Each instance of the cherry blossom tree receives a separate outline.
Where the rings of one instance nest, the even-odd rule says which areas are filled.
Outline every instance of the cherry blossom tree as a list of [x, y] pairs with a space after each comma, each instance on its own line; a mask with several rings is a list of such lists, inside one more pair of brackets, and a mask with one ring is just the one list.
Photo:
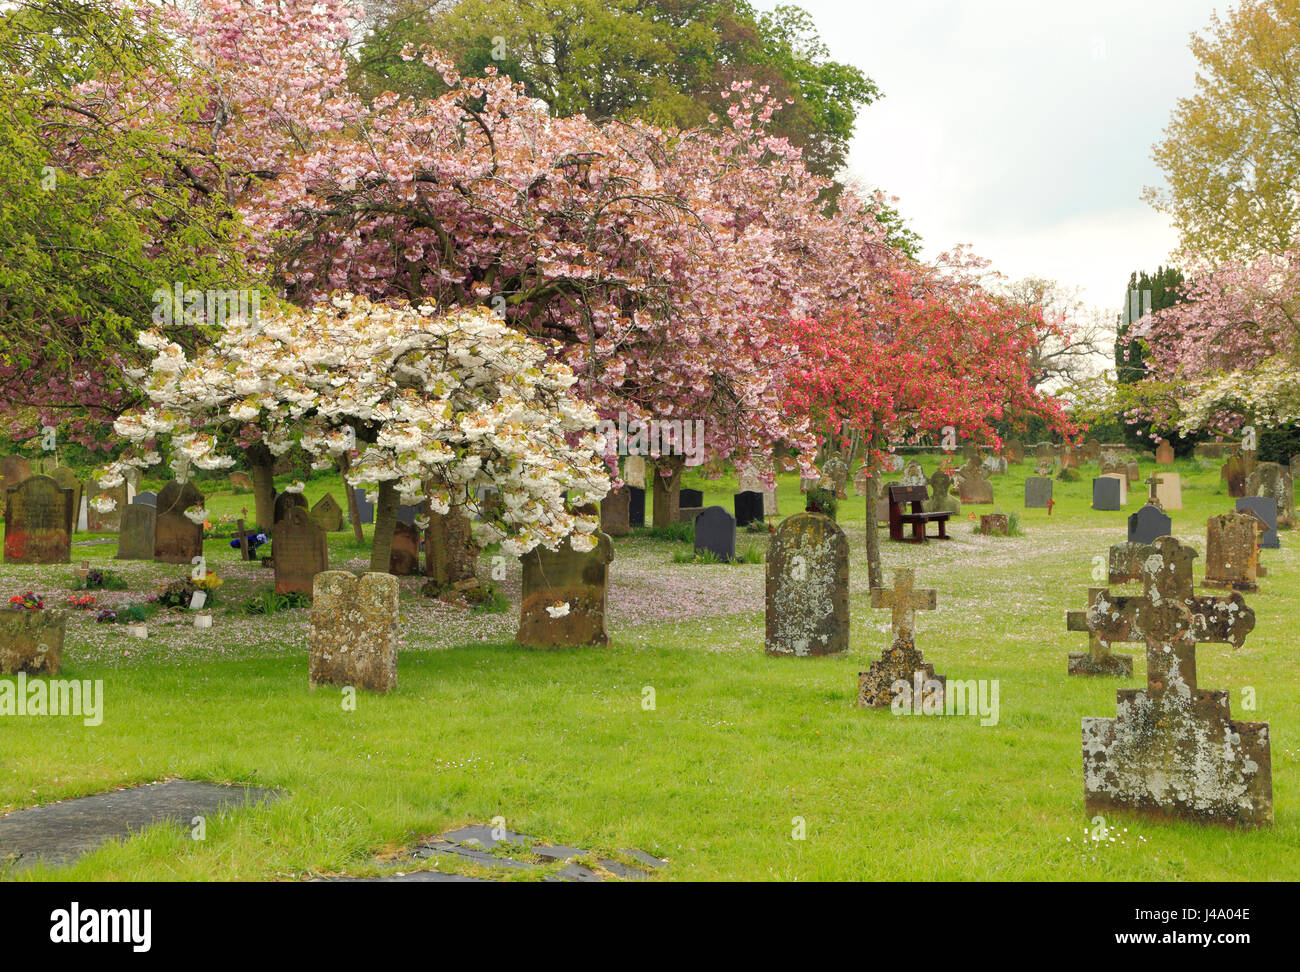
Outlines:
[[566, 366], [548, 359], [547, 350], [480, 307], [441, 314], [430, 304], [390, 306], [338, 293], [309, 310], [279, 304], [259, 321], [230, 320], [213, 346], [191, 359], [180, 346], [151, 331], [141, 333], [141, 343], [156, 354], [147, 373], [139, 376], [151, 406], [122, 416], [113, 427], [137, 447], [104, 470], [100, 480], [108, 489], [120, 483], [123, 465], [148, 466], [161, 461], [160, 440], [170, 445], [173, 468], [226, 469], [236, 461], [223, 447], [224, 437], [257, 429], [271, 454], [280, 455], [297, 443], [312, 456], [317, 468], [327, 468], [355, 445], [361, 453], [347, 475], [349, 485], [378, 488], [371, 570], [388, 571], [398, 501], [428, 500], [437, 513], [473, 506], [476, 487], [491, 485], [501, 492], [496, 514], [479, 527], [483, 540], [501, 540], [504, 553], [517, 556], [541, 544], [553, 550], [567, 536], [576, 549], [590, 549], [599, 519], [573, 510], [599, 500], [609, 489], [592, 407], [570, 394], [576, 378]]

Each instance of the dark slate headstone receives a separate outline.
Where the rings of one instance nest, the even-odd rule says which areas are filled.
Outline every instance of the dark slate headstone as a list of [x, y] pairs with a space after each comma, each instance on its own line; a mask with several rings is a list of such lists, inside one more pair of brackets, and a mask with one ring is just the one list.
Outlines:
[[703, 492], [698, 490], [684, 488], [679, 490], [679, 506], [685, 508], [699, 508], [703, 506]]
[[645, 527], [645, 503], [646, 491], [642, 488], [628, 486], [629, 494], [629, 525], [633, 527]]
[[315, 521], [310, 513], [303, 507], [291, 507], [285, 518], [277, 522], [272, 542], [272, 555], [275, 574], [275, 591], [279, 594], [294, 592], [312, 595], [315, 575], [328, 570], [328, 552], [325, 532]]
[[1093, 479], [1093, 498], [1092, 505], [1094, 510], [1117, 511], [1122, 508], [1121, 499], [1121, 483], [1117, 478], [1106, 476]]
[[762, 492], [747, 491], [737, 493], [734, 497], [735, 519], [735, 526], [742, 528], [755, 521], [762, 521], [764, 517], [764, 497]]
[[1025, 482], [1024, 508], [1047, 508], [1053, 496], [1053, 480], [1049, 477], [1028, 477]]
[[1151, 544], [1159, 537], [1172, 535], [1172, 519], [1156, 506], [1148, 505], [1128, 517], [1128, 543], [1133, 544]]
[[411, 526], [415, 525], [416, 518], [422, 516], [425, 512], [423, 503], [407, 504], [399, 505], [396, 514], [398, 522]]
[[1266, 529], [1260, 539], [1259, 545], [1261, 548], [1274, 549], [1280, 548], [1280, 541], [1277, 530], [1278, 516], [1277, 504], [1271, 497], [1263, 496], [1255, 497], [1241, 497], [1236, 500], [1236, 511], [1250, 513], [1265, 524]]
[[134, 502], [123, 507], [119, 532], [118, 549], [115, 559], [132, 560], [153, 560], [155, 545], [155, 533], [157, 510], [155, 506]]
[[277, 524], [288, 516], [290, 510], [294, 507], [308, 509], [306, 497], [300, 492], [293, 492], [285, 491], [276, 496], [274, 507], [274, 519]]
[[157, 508], [157, 493], [150, 491], [144, 491], [137, 494], [133, 502], [138, 504]]
[[71, 533], [74, 493], [71, 489], [61, 488], [53, 478], [37, 474], [6, 490], [4, 540], [4, 562], [18, 564], [49, 564], [70, 562]]
[[354, 491], [358, 513], [358, 518], [362, 524], [372, 524], [374, 520], [374, 504], [368, 501], [366, 497], [366, 491], [360, 487], [354, 487]]
[[721, 560], [728, 561], [735, 559], [736, 528], [736, 518], [720, 506], [711, 506], [702, 511], [695, 519], [694, 546], [696, 554], [707, 549]]
[[201, 556], [203, 548], [202, 524], [193, 522], [183, 514], [193, 507], [202, 508], [205, 498], [190, 481], [182, 484], [172, 479], [157, 497], [157, 514], [155, 528], [154, 560], [161, 562], [176, 564], [190, 564], [195, 556]]

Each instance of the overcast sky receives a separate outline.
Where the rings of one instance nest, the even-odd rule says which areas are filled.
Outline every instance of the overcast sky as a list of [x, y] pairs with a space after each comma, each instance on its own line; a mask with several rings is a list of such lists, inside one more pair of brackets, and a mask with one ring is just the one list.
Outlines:
[[[849, 161], [850, 172], [900, 197], [900, 209], [924, 240], [926, 257], [965, 242], [1011, 278], [1037, 274], [1082, 287], [1088, 303], [1118, 311], [1129, 272], [1163, 263], [1178, 242], [1167, 218], [1141, 201], [1142, 187], [1162, 183], [1150, 153], [1179, 97], [1192, 94], [1196, 64], [1186, 46], [1190, 34], [1208, 27], [1212, 11], [1229, 5], [1207, 0], [917, 0], [793, 0], [811, 14], [834, 59], [859, 66], [877, 83], [885, 97], [860, 113]], [[758, 0], [756, 7], [772, 9], [775, 0]]]

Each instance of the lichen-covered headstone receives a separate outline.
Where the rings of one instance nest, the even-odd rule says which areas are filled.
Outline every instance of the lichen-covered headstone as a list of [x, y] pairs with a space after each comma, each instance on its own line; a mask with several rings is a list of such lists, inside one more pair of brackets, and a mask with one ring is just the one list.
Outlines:
[[313, 687], [324, 684], [357, 687], [384, 694], [397, 686], [397, 639], [399, 583], [390, 573], [368, 572], [359, 577], [345, 571], [325, 571], [315, 576], [309, 638], [309, 683]]
[[54, 479], [60, 488], [72, 490], [73, 494], [72, 515], [68, 523], [68, 532], [72, 534], [77, 528], [78, 511], [81, 509], [84, 492], [84, 484], [76, 472], [66, 466], [59, 465], [50, 472], [50, 478]]
[[934, 610], [938, 604], [936, 591], [929, 589], [919, 590], [914, 587], [914, 572], [911, 568], [894, 570], [894, 590], [871, 589], [871, 607], [890, 609], [892, 613], [891, 640], [880, 659], [872, 662], [868, 671], [859, 673], [857, 707], [889, 707], [894, 700], [900, 681], [909, 693], [918, 681], [924, 685], [938, 685], [937, 690], [926, 692], [928, 703], [942, 706], [947, 677], [935, 674], [932, 664], [925, 662], [923, 654], [915, 645], [915, 612], [919, 610]]
[[203, 508], [204, 497], [191, 482], [168, 481], [157, 497], [157, 512], [155, 527], [154, 561], [175, 564], [190, 564], [194, 558], [202, 554], [202, 523], [196, 523], [184, 514], [187, 510]]
[[1207, 545], [1205, 575], [1202, 583], [1206, 586], [1252, 592], [1258, 590], [1259, 564], [1259, 540], [1263, 527], [1261, 521], [1247, 513], [1235, 512], [1211, 517], [1207, 520]]
[[927, 478], [921, 465], [916, 459], [910, 459], [906, 463], [899, 481], [901, 485], [908, 486], [927, 485]]
[[1253, 827], [1273, 823], [1269, 724], [1232, 721], [1228, 691], [1199, 689], [1195, 668], [1195, 646], [1202, 642], [1225, 642], [1239, 648], [1256, 623], [1254, 615], [1237, 591], [1226, 597], [1197, 596], [1193, 593], [1191, 563], [1196, 552], [1169, 536], [1158, 539], [1144, 566], [1144, 595], [1119, 602], [1106, 590], [1101, 591], [1087, 612], [1092, 630], [1146, 643], [1147, 689], [1118, 689], [1117, 717], [1082, 719], [1082, 746], [1086, 809], [1089, 814], [1122, 810], [1214, 823]]
[[[960, 502], [951, 495], [952, 483], [952, 477], [942, 469], [938, 469], [929, 478], [930, 497], [921, 505], [924, 512], [949, 512], [956, 513], [960, 512]], [[887, 506], [886, 507], [886, 520], [888, 519]]]
[[1221, 468], [1220, 477], [1227, 485], [1228, 495], [1232, 498], [1239, 498], [1245, 495], [1245, 488], [1246, 474], [1244, 461], [1240, 455], [1232, 455]]
[[823, 655], [847, 650], [849, 637], [848, 591], [848, 537], [834, 520], [822, 514], [805, 512], [785, 519], [772, 536], [767, 555], [766, 572], [766, 650], [768, 654], [802, 656]]
[[592, 535], [596, 545], [589, 551], [575, 550], [567, 537], [554, 552], [539, 545], [521, 558], [523, 571], [520, 627], [515, 640], [520, 646], [546, 648], [608, 644], [609, 639], [606, 627], [608, 567], [614, 556], [612, 541], [607, 535], [598, 531]]
[[1281, 527], [1292, 527], [1295, 522], [1294, 482], [1288, 468], [1277, 463], [1268, 462], [1258, 464], [1246, 478], [1244, 491], [1246, 496], [1265, 496], [1273, 499], [1278, 506], [1277, 525]]
[[306, 498], [301, 492], [287, 490], [276, 495], [273, 512], [275, 525], [288, 516], [290, 510], [294, 508], [308, 509], [308, 504]]
[[154, 556], [157, 510], [155, 506], [136, 502], [127, 505], [123, 510], [118, 533], [118, 547], [116, 559], [127, 560], [153, 560]]
[[994, 502], [993, 489], [982, 463], [977, 459], [971, 459], [957, 471], [956, 478], [960, 502], [965, 504], [988, 505]]
[[320, 529], [326, 532], [336, 532], [343, 529], [343, 512], [341, 506], [331, 493], [326, 493], [311, 509], [310, 514], [311, 518]]
[[848, 468], [843, 459], [836, 455], [825, 461], [822, 472], [822, 487], [831, 491], [836, 497], [841, 499], [846, 498], [846, 488], [848, 477]]
[[312, 594], [315, 576], [328, 570], [328, 548], [326, 534], [303, 507], [294, 507], [277, 523], [272, 542], [272, 555], [275, 574], [275, 590], [277, 594], [294, 593]]
[[70, 562], [73, 490], [61, 488], [52, 477], [38, 475], [29, 477], [5, 492], [4, 562], [14, 564], [50, 564]]
[[988, 536], [1010, 536], [1010, 520], [1008, 514], [994, 513], [992, 514], [980, 514], [980, 534]]
[[55, 675], [60, 672], [66, 619], [66, 615], [61, 611], [49, 609], [35, 610], [5, 608], [0, 608], [0, 675], [12, 675], [22, 672], [34, 675]]

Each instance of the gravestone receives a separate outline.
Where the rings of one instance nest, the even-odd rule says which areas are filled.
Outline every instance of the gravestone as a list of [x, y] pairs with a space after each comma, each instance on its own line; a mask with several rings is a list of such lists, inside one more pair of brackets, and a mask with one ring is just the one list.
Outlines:
[[37, 474], [6, 490], [4, 540], [4, 562], [15, 564], [43, 564], [70, 563], [73, 491], [59, 486], [53, 478]]
[[834, 653], [848, 649], [849, 635], [848, 593], [849, 583], [848, 539], [843, 530], [830, 518], [822, 514], [805, 512], [785, 519], [773, 534], [767, 555], [765, 649], [771, 655], [812, 656]]
[[[942, 469], [938, 469], [931, 476], [929, 480], [930, 497], [922, 505], [923, 512], [960, 512], [960, 504], [956, 498], [951, 495], [952, 477]], [[886, 488], [883, 494], [885, 498], [886, 510], [885, 521], [888, 522], [888, 497]]]
[[16, 455], [9, 455], [0, 460], [0, 491], [6, 491], [10, 487], [16, 486], [33, 474], [30, 462], [24, 457]]
[[1078, 468], [1079, 464], [1079, 455], [1073, 446], [1070, 443], [1066, 442], [1061, 445], [1059, 454], [1060, 458], [1060, 463], [1063, 469], [1072, 468]]
[[1183, 509], [1180, 475], [1174, 473], [1167, 473], [1158, 474], [1155, 495], [1159, 506], [1166, 511], [1177, 511]]
[[204, 497], [191, 482], [181, 483], [172, 479], [157, 496], [157, 514], [155, 524], [154, 561], [176, 564], [188, 564], [203, 552], [202, 523], [195, 523], [185, 516], [185, 511], [192, 508], [203, 508]]
[[980, 534], [990, 536], [1010, 536], [1010, 520], [1007, 514], [994, 513], [994, 514], [980, 514]]
[[703, 510], [703, 506], [689, 507], [685, 507], [679, 506], [677, 513], [677, 520], [674, 522], [683, 523], [689, 523], [693, 524], [695, 519]]
[[395, 524], [390, 556], [389, 573], [398, 576], [410, 576], [419, 572], [420, 554], [420, 534], [414, 526], [398, 520]]
[[862, 497], [866, 496], [870, 470], [869, 464], [864, 462], [859, 467], [853, 478], [855, 496]]
[[888, 524], [890, 515], [889, 510], [889, 496], [888, 491], [891, 486], [902, 485], [897, 481], [891, 481], [881, 486], [881, 491], [876, 500], [876, 509], [875, 511], [877, 524]]
[[645, 489], [634, 486], [626, 486], [629, 493], [629, 505], [628, 518], [630, 527], [645, 527], [645, 501], [646, 493]]
[[68, 489], [73, 492], [72, 514], [68, 523], [68, 532], [72, 534], [77, 528], [78, 514], [81, 508], [84, 491], [84, 484], [75, 472], [67, 466], [59, 465], [50, 472], [50, 478], [54, 479], [60, 488]]
[[1225, 642], [1239, 648], [1255, 625], [1255, 616], [1238, 591], [1223, 597], [1194, 595], [1191, 564], [1196, 552], [1171, 537], [1161, 537], [1144, 565], [1144, 596], [1119, 599], [1102, 589], [1088, 611], [1088, 626], [1110, 640], [1140, 641], [1146, 644], [1147, 688], [1117, 690], [1117, 717], [1082, 719], [1082, 744], [1086, 813], [1128, 811], [1214, 823], [1253, 827], [1273, 823], [1269, 724], [1232, 721], [1228, 691], [1199, 689], [1196, 678], [1195, 653], [1198, 642]]
[[1095, 463], [1099, 461], [1102, 446], [1097, 439], [1085, 439], [1080, 450], [1081, 454], [1085, 460], [1091, 463]]
[[88, 532], [89, 528], [89, 517], [87, 497], [84, 489], [81, 494], [79, 511], [76, 520], [75, 530], [79, 532]]
[[686, 508], [703, 508], [703, 492], [699, 490], [683, 488], [679, 490], [679, 507]]
[[157, 500], [158, 494], [152, 491], [144, 491], [138, 493], [134, 501], [136, 503], [157, 508]]
[[425, 512], [425, 506], [423, 502], [410, 504], [401, 504], [397, 507], [396, 516], [397, 522], [413, 527], [415, 527], [417, 518], [424, 516]]
[[1260, 547], [1266, 549], [1279, 549], [1281, 545], [1277, 530], [1277, 511], [1275, 501], [1270, 497], [1243, 497], [1236, 500], [1236, 511], [1241, 512], [1246, 512], [1256, 517], [1264, 526], [1264, 530], [1259, 542]]
[[15, 609], [0, 605], [0, 675], [14, 675], [21, 672], [32, 675], [58, 675], [61, 669], [61, 659], [64, 643], [66, 616], [62, 611], [48, 608], [37, 610]]
[[609, 641], [606, 625], [607, 607], [608, 567], [614, 556], [612, 541], [607, 535], [599, 532], [592, 535], [596, 545], [589, 551], [576, 551], [567, 537], [555, 552], [540, 546], [522, 556], [523, 581], [519, 629], [515, 640], [520, 646], [543, 648], [592, 645], [603, 646]]
[[1226, 483], [1229, 497], [1234, 498], [1239, 498], [1245, 495], [1246, 474], [1244, 461], [1240, 455], [1233, 455], [1223, 465], [1220, 472], [1220, 479]]
[[1155, 451], [1155, 462], [1159, 465], [1173, 465], [1175, 458], [1174, 449], [1169, 441], [1162, 438], [1159, 442]]
[[362, 525], [374, 523], [374, 503], [367, 501], [366, 491], [360, 487], [353, 487], [354, 496], [355, 495], [358, 519]]
[[273, 516], [276, 524], [287, 517], [291, 509], [296, 508], [308, 509], [308, 503], [302, 492], [292, 492], [286, 490], [275, 497]]
[[1171, 535], [1172, 521], [1170, 517], [1155, 506], [1147, 505], [1128, 517], [1128, 543], [1151, 544], [1158, 538]]
[[300, 507], [290, 508], [286, 517], [278, 522], [272, 541], [272, 555], [275, 574], [275, 591], [279, 594], [294, 592], [312, 595], [315, 576], [329, 569], [326, 534], [308, 511]]
[[824, 463], [822, 474], [822, 486], [830, 491], [838, 498], [842, 499], [847, 497], [846, 488], [848, 476], [848, 468], [843, 459], [836, 454]]
[[1112, 545], [1109, 550], [1108, 565], [1108, 583], [1112, 585], [1141, 581], [1142, 577], [1143, 562], [1152, 552], [1149, 544], [1130, 541]]
[[992, 485], [987, 478], [987, 474], [978, 460], [972, 459], [959, 469], [956, 476], [961, 504], [988, 505], [993, 504], [994, 500]]
[[1100, 473], [1103, 475], [1115, 473], [1119, 473], [1127, 475], [1127, 461], [1118, 453], [1110, 450], [1106, 450], [1101, 453], [1100, 460]]
[[927, 485], [927, 478], [921, 465], [916, 459], [909, 459], [905, 465], [899, 483], [904, 486]]
[[697, 555], [706, 550], [725, 562], [735, 560], [736, 533], [737, 519], [720, 506], [712, 506], [705, 509], [696, 517], [694, 535], [694, 550]]
[[627, 486], [636, 488], [644, 492], [646, 481], [646, 465], [645, 458], [640, 455], [630, 455], [625, 458], [622, 477]]
[[1049, 477], [1028, 477], [1025, 482], [1025, 493], [1024, 502], [1025, 508], [1048, 508], [1053, 495], [1053, 480]]
[[331, 493], [326, 493], [311, 509], [310, 514], [311, 518], [320, 529], [326, 533], [341, 531], [343, 527], [343, 512], [341, 506]]
[[1126, 460], [1125, 471], [1127, 479], [1127, 484], [1131, 486], [1141, 481], [1141, 476], [1139, 463], [1133, 459]]
[[1106, 475], [1093, 479], [1092, 506], [1093, 510], [1114, 511], [1122, 509], [1124, 505], [1122, 494], [1124, 483], [1122, 478], [1110, 475]]
[[[1067, 660], [1067, 674], [1073, 676], [1108, 676], [1131, 677], [1133, 673], [1133, 657], [1128, 654], [1117, 654], [1112, 652], [1112, 642], [1128, 640], [1123, 638], [1102, 638], [1088, 623], [1089, 614], [1104, 591], [1100, 588], [1091, 588], [1088, 593], [1088, 608], [1084, 611], [1066, 611], [1066, 631], [1087, 633], [1089, 637], [1089, 650], [1085, 652], [1069, 652]], [[1116, 559], [1116, 547], [1111, 547], [1112, 566]], [[1118, 583], [1117, 576], [1113, 573], [1109, 583]], [[1131, 545], [1117, 545], [1125, 548]], [[1122, 597], [1115, 600], [1122, 603]]]
[[764, 488], [760, 469], [756, 463], [749, 463], [737, 469], [737, 492], [756, 492], [761, 494]]
[[1245, 497], [1260, 496], [1273, 498], [1278, 508], [1277, 523], [1279, 527], [1292, 527], [1295, 521], [1294, 483], [1288, 467], [1273, 462], [1259, 463], [1247, 477], [1245, 483]]
[[762, 492], [752, 491], [745, 491], [734, 494], [735, 526], [739, 528], [743, 528], [754, 522], [758, 522], [764, 520], [764, 498]]
[[1259, 544], [1262, 523], [1249, 513], [1235, 512], [1211, 517], [1207, 520], [1207, 547], [1204, 586], [1235, 589], [1241, 591], [1257, 591], [1259, 572]]
[[[87, 491], [89, 498], [87, 513], [87, 528], [90, 532], [105, 533], [117, 533], [120, 529], [123, 512], [128, 504], [128, 486], [125, 481], [117, 487], [105, 488], [94, 482]], [[113, 510], [100, 511], [96, 506], [96, 501], [100, 500], [102, 495], [115, 503]]]
[[1199, 458], [1214, 459], [1219, 459], [1231, 454], [1235, 454], [1240, 446], [1240, 442], [1226, 442], [1217, 439], [1216, 441], [1197, 444], [1194, 449], [1194, 455]]
[[905, 692], [911, 694], [918, 683], [926, 687], [925, 696], [928, 705], [937, 704], [941, 712], [947, 677], [935, 674], [932, 664], [925, 662], [923, 654], [915, 645], [915, 612], [919, 610], [935, 610], [937, 606], [937, 592], [929, 589], [919, 590], [914, 588], [914, 569], [895, 569], [893, 590], [871, 589], [872, 608], [891, 610], [891, 641], [879, 659], [872, 662], [868, 671], [859, 673], [857, 707], [891, 707], [896, 695]]
[[346, 571], [327, 571], [317, 574], [314, 580], [309, 639], [309, 685], [314, 688], [320, 685], [348, 686], [383, 693], [393, 690], [397, 685], [399, 581], [389, 573], [368, 572], [358, 577]]
[[118, 536], [118, 547], [116, 559], [127, 560], [154, 560], [157, 508], [153, 506], [136, 502], [124, 506]]
[[1024, 463], [1024, 448], [1023, 443], [1018, 440], [1013, 439], [1005, 443], [1003, 453], [1008, 463], [1020, 465]]
[[764, 518], [779, 515], [778, 494], [776, 488], [763, 490], [763, 508]]
[[232, 488], [239, 490], [251, 490], [255, 487], [251, 478], [247, 472], [236, 470], [229, 473], [228, 480]]
[[631, 498], [630, 489], [627, 485], [617, 490], [611, 490], [600, 502], [600, 530], [611, 537], [620, 537], [628, 535], [631, 529], [630, 514]]
[[984, 458], [982, 466], [986, 476], [999, 475], [1006, 475], [1008, 466], [1007, 461], [1004, 457], [993, 456]]

